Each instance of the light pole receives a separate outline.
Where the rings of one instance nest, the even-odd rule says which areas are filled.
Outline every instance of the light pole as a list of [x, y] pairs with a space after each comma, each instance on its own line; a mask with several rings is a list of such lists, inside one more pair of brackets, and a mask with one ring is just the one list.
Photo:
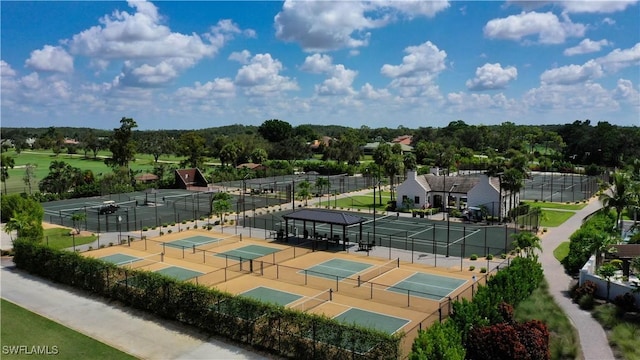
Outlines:
[[241, 196], [243, 215], [243, 228], [245, 227], [246, 211], [246, 203], [245, 199], [246, 193], [246, 180], [250, 175], [250, 173], [246, 173], [242, 180], [243, 187], [242, 185], [242, 196]]
[[121, 245], [122, 241], [122, 218], [119, 214], [117, 220], [118, 221], [119, 235], [119, 241], [118, 241]]
[[[374, 195], [373, 212], [373, 240], [375, 243], [376, 235], [376, 187], [380, 184], [380, 180], [377, 180], [377, 182], [374, 186], [374, 192], [373, 197]], [[382, 244], [377, 244], [380, 245]]]
[[[446, 257], [449, 257], [449, 253], [450, 235], [450, 214], [447, 213], [447, 242], [446, 253]], [[448, 197], [449, 199], [451, 192], [459, 185], [456, 183], [454, 183], [451, 187], [448, 192], [447, 201], [448, 203]]]

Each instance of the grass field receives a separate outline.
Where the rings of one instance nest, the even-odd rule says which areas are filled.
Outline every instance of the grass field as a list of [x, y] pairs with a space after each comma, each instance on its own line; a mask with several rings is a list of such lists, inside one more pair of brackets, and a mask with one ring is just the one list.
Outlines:
[[541, 227], [556, 227], [560, 225], [566, 221], [570, 218], [575, 214], [574, 212], [564, 211], [560, 211], [544, 209], [542, 218], [541, 223]]
[[[98, 158], [94, 159], [92, 153], [88, 154], [88, 158], [84, 158], [84, 154], [60, 154], [56, 157], [52, 152], [44, 151], [22, 151], [19, 155], [14, 152], [7, 153], [14, 158], [15, 165], [13, 169], [8, 169], [9, 177], [6, 184], [8, 193], [28, 192], [28, 188], [23, 181], [25, 174], [25, 165], [30, 164], [35, 166], [35, 186], [32, 191], [37, 191], [37, 183], [49, 174], [49, 167], [52, 161], [63, 161], [82, 170], [90, 170], [97, 176], [103, 173], [107, 173], [113, 171], [104, 162], [104, 156], [110, 156], [110, 152], [103, 152], [99, 153]], [[138, 170], [149, 172], [152, 170], [154, 165], [153, 156], [148, 154], [137, 154], [137, 160], [129, 165], [134, 171]], [[160, 159], [163, 161], [173, 161], [177, 162], [182, 159], [168, 155]]]
[[526, 201], [522, 201], [528, 204], [532, 207], [539, 208], [551, 209], [572, 210], [576, 211], [582, 209], [587, 205], [586, 203], [572, 204], [553, 202], [544, 202]]
[[566, 242], [561, 243], [553, 252], [555, 258], [560, 262], [568, 255], [570, 246], [570, 242], [566, 241]]
[[[3, 299], [1, 303], [1, 333], [0, 340], [2, 351], [2, 359], [33, 359], [49, 357], [59, 359], [136, 359], [123, 352], [36, 314]], [[23, 353], [8, 355], [6, 352], [12, 349], [17, 352], [17, 348], [7, 348], [11, 346], [27, 346]], [[43, 351], [48, 351], [50, 355], [33, 355], [32, 346], [40, 346]], [[26, 354], [27, 350], [31, 351], [31, 354]]]
[[[340, 198], [331, 197], [331, 200], [328, 201], [326, 195], [318, 204], [322, 207], [330, 206], [330, 208], [345, 209], [355, 209], [370, 210], [374, 207], [373, 190], [371, 193], [364, 195], [359, 195]], [[382, 191], [382, 203], [380, 203], [378, 192], [376, 194], [375, 206], [377, 210], [382, 210], [386, 209], [387, 203], [390, 199], [390, 192], [386, 191]]]
[[43, 243], [47, 243], [49, 247], [56, 249], [62, 249], [69, 248], [73, 247], [74, 241], [76, 246], [77, 246], [93, 242], [97, 239], [97, 235], [83, 236], [75, 236], [75, 240], [70, 234], [70, 229], [66, 228], [53, 228], [51, 229], [45, 229]]

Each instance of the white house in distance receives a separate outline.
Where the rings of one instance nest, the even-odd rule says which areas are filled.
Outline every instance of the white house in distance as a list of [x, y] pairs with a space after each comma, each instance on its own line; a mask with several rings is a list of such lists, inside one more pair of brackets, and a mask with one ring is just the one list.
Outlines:
[[506, 217], [510, 209], [517, 207], [520, 198], [517, 193], [515, 201], [509, 201], [511, 193], [501, 188], [500, 179], [496, 177], [489, 177], [483, 174], [477, 174], [461, 176], [439, 176], [436, 169], [435, 173], [420, 175], [414, 170], [409, 171], [405, 181], [398, 186], [396, 192], [396, 208], [402, 208], [406, 198], [413, 202], [413, 208], [417, 209], [436, 208], [443, 208], [443, 199], [448, 198], [447, 206], [459, 209], [484, 206], [490, 216], [497, 216], [501, 213], [500, 219]]

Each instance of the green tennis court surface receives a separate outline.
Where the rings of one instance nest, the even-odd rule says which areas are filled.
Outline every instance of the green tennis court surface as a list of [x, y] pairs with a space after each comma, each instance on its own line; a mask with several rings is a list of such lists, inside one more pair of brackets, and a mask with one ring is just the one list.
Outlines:
[[349, 324], [353, 324], [382, 331], [389, 334], [392, 334], [399, 330], [409, 322], [409, 320], [386, 315], [364, 310], [357, 308], [352, 308], [335, 317], [334, 320]]
[[187, 248], [191, 248], [195, 245], [196, 247], [200, 245], [211, 243], [219, 242], [220, 239], [204, 236], [194, 236], [165, 243], [166, 246], [181, 249]]
[[178, 280], [185, 280], [193, 278], [202, 275], [203, 273], [184, 268], [179, 267], [175, 266], [171, 266], [154, 272], [174, 278]]
[[303, 296], [295, 294], [274, 289], [260, 286], [239, 295], [243, 296], [248, 297], [267, 303], [272, 303], [284, 306], [293, 302], [301, 298]]
[[440, 300], [448, 295], [460, 286], [466, 282], [465, 280], [423, 273], [416, 273], [410, 277], [395, 284], [386, 290], [404, 294], [408, 293], [411, 295], [439, 301]]
[[256, 245], [249, 245], [236, 249], [231, 250], [215, 255], [221, 257], [229, 257], [235, 259], [251, 260], [257, 258], [277, 252], [281, 250], [281, 249], [264, 246]]
[[336, 277], [343, 278], [347, 278], [355, 274], [373, 266], [374, 265], [359, 262], [340, 259], [332, 259], [330, 260], [298, 272], [318, 277], [322, 277], [330, 279], [335, 279]]
[[119, 254], [114, 254], [98, 258], [104, 261], [112, 263], [116, 265], [120, 265], [132, 263], [141, 260], [141, 258], [124, 254], [118, 253]]

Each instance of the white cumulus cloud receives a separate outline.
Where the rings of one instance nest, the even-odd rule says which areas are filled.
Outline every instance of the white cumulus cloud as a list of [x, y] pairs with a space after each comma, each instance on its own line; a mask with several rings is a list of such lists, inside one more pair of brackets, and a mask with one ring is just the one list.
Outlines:
[[65, 42], [72, 54], [89, 57], [94, 63], [104, 63], [108, 61], [122, 61], [126, 63], [122, 72], [114, 81], [118, 83], [133, 86], [156, 86], [164, 84], [176, 78], [182, 71], [193, 66], [203, 58], [215, 56], [224, 45], [237, 34], [253, 35], [252, 31], [243, 31], [229, 19], [221, 20], [206, 33], [201, 35], [173, 32], [164, 23], [155, 5], [144, 1], [130, 1], [129, 6], [134, 8], [135, 12], [117, 11], [100, 19], [100, 24], [78, 33]]
[[65, 50], [58, 46], [45, 45], [41, 50], [35, 50], [30, 53], [30, 58], [26, 60], [25, 65], [37, 71], [48, 71], [66, 73], [72, 73], [74, 68], [73, 57]]
[[385, 26], [403, 16], [410, 18], [421, 16], [432, 17], [437, 13], [449, 7], [449, 1], [392, 1], [306, 1], [286, 0], [283, 5], [282, 9], [275, 17], [276, 36], [281, 40], [298, 43], [305, 51], [314, 52], [328, 51], [345, 48], [354, 49], [368, 45], [370, 37], [369, 30]]
[[640, 66], [640, 43], [636, 43], [632, 48], [626, 49], [616, 49], [612, 51], [608, 54], [595, 60], [602, 65], [603, 69], [608, 72], [615, 72], [621, 69], [631, 66]]
[[523, 12], [517, 15], [512, 15], [505, 18], [493, 19], [488, 22], [484, 28], [484, 35], [489, 38], [496, 39], [503, 39], [519, 41], [531, 36], [537, 36], [537, 41], [542, 44], [558, 44], [562, 43], [569, 37], [579, 37], [583, 36], [586, 29], [584, 25], [578, 23], [574, 23], [564, 14], [562, 21], [554, 14], [550, 12], [543, 13], [533, 12]]
[[333, 64], [333, 60], [331, 56], [320, 54], [315, 54], [307, 57], [300, 69], [308, 72], [328, 75], [329, 77], [320, 84], [315, 86], [316, 95], [353, 95], [355, 92], [352, 87], [353, 82], [358, 73], [356, 71], [348, 69], [343, 64]]
[[469, 90], [476, 91], [499, 89], [503, 89], [507, 86], [509, 82], [516, 79], [518, 74], [516, 67], [510, 66], [503, 68], [500, 63], [490, 64], [488, 63], [476, 69], [475, 78], [471, 79], [466, 82], [466, 85]]
[[614, 91], [614, 97], [623, 101], [625, 101], [636, 107], [640, 107], [640, 93], [638, 89], [634, 87], [632, 81], [625, 79], [618, 79], [616, 88]]
[[599, 78], [603, 76], [602, 67], [595, 60], [591, 60], [582, 65], [569, 65], [547, 70], [541, 74], [540, 79], [543, 84], [554, 84], [567, 85], [580, 83]]
[[596, 52], [600, 51], [603, 46], [608, 46], [611, 44], [606, 39], [595, 41], [587, 38], [582, 40], [577, 46], [565, 49], [564, 51], [564, 55], [569, 56]]
[[298, 88], [296, 81], [279, 74], [283, 70], [283, 66], [281, 62], [273, 58], [268, 54], [256, 54], [248, 63], [238, 70], [234, 81], [236, 85], [242, 87], [246, 95], [261, 97], [274, 95], [284, 91], [297, 90]]

